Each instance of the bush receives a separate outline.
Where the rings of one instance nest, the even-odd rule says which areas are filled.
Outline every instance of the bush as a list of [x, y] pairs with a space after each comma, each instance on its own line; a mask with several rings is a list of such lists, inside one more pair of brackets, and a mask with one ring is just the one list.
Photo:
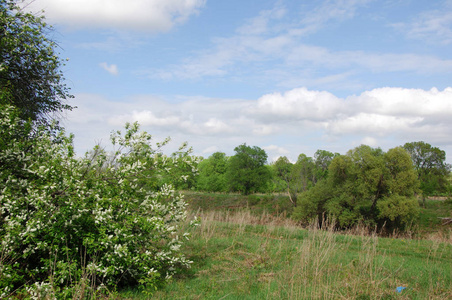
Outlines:
[[[0, 206], [0, 282], [1, 298], [21, 293], [33, 297], [69, 297], [79, 289], [78, 293], [94, 293], [94, 289], [79, 292], [84, 287], [115, 286], [139, 284], [154, 288], [181, 268], [191, 264], [181, 252], [181, 245], [189, 234], [180, 231], [180, 225], [186, 220], [186, 204], [181, 195], [177, 194], [170, 185], [164, 184], [157, 188], [151, 184], [172, 170], [167, 169], [169, 165], [191, 164], [195, 161], [188, 155], [179, 155], [168, 158], [151, 147], [151, 136], [145, 132], [139, 132], [138, 124], [127, 124], [125, 135], [118, 131], [112, 135], [112, 142], [118, 149], [110, 155], [98, 146], [83, 158], [75, 157], [72, 144], [72, 136], [66, 136], [63, 131], [54, 132], [44, 128], [35, 129], [37, 138], [30, 138], [32, 124], [20, 121], [16, 110], [8, 106], [2, 106], [0, 113], [1, 136], [0, 141]], [[179, 152], [189, 153], [188, 149], [182, 148]], [[157, 149], [165, 145], [166, 141], [157, 145]]]

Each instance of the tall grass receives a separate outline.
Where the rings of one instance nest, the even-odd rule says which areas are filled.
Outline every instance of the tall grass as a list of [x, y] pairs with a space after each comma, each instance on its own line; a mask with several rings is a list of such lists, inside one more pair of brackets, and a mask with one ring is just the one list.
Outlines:
[[[352, 232], [339, 234], [335, 232], [333, 224], [324, 224], [322, 230], [313, 224], [307, 229], [301, 229], [293, 222], [285, 218], [266, 215], [259, 216], [253, 215], [248, 209], [234, 212], [222, 211], [200, 212], [195, 213], [202, 218], [201, 225], [192, 231], [192, 238], [185, 248], [194, 262], [192, 268], [177, 277], [162, 290], [152, 296], [156, 299], [452, 299], [452, 245], [435, 240], [430, 241], [388, 238], [381, 238], [367, 229], [359, 228]], [[128, 291], [120, 295], [126, 298], [148, 298], [135, 291]], [[398, 286], [407, 287], [401, 294], [396, 291]]]

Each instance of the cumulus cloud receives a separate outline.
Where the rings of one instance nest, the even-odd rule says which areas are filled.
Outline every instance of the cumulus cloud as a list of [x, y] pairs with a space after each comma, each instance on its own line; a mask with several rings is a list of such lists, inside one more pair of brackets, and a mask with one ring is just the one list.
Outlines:
[[233, 129], [227, 124], [223, 121], [218, 119], [219, 118], [210, 118], [208, 121], [203, 124], [203, 126], [206, 131], [206, 132], [213, 133], [224, 133], [233, 131]]
[[112, 75], [116, 75], [115, 76], [119, 74], [119, 71], [117, 65], [113, 64], [110, 65], [105, 62], [103, 62], [99, 64], [100, 67]]
[[375, 134], [380, 136], [384, 136], [389, 134], [406, 132], [410, 130], [422, 121], [423, 121], [423, 117], [400, 117], [393, 115], [384, 115], [364, 113], [359, 113], [357, 114], [335, 119], [328, 122], [327, 129], [329, 133], [335, 135], [358, 134]]
[[221, 151], [217, 146], [212, 146], [208, 147], [201, 152], [203, 153], [207, 153], [209, 154]]
[[364, 110], [368, 112], [374, 112], [380, 114], [394, 114], [402, 116], [412, 116], [421, 115], [425, 117], [433, 116], [435, 119], [443, 115], [452, 116], [452, 88], [447, 88], [441, 91], [435, 88], [428, 90], [417, 89], [395, 88], [384, 87], [363, 92], [359, 97], [350, 97], [350, 99], [358, 109]]
[[[452, 143], [452, 137], [448, 136], [448, 127], [452, 125], [452, 88], [447, 88], [441, 91], [434, 88], [430, 90], [395, 88], [386, 87], [363, 92], [362, 94], [343, 98], [339, 98], [330, 93], [323, 91], [311, 91], [304, 88], [293, 89], [282, 94], [278, 93], [265, 95], [258, 99], [246, 112], [251, 118], [268, 126], [283, 127], [278, 133], [288, 133], [292, 134], [322, 129], [324, 137], [343, 137], [353, 135], [361, 136], [370, 144], [376, 144], [370, 137], [385, 138], [389, 136], [396, 136], [400, 138], [405, 138], [409, 136], [427, 140], [435, 135], [435, 140], [444, 143]], [[269, 135], [275, 133], [270, 131]]]
[[109, 119], [109, 123], [117, 126], [121, 126], [127, 122], [132, 123], [137, 122], [144, 126], [156, 126], [161, 127], [174, 126], [179, 124], [181, 120], [178, 116], [171, 115], [169, 116], [158, 117], [151, 111], [147, 110], [137, 111], [136, 110], [129, 114], [123, 114], [118, 116], [110, 117]]
[[169, 30], [176, 24], [181, 23], [187, 20], [189, 16], [198, 13], [199, 9], [205, 4], [205, 0], [131, 0], [127, 1], [121, 0], [110, 0], [106, 1], [98, 0], [38, 0], [34, 1], [27, 1], [28, 5], [26, 6], [28, 10], [37, 11], [44, 9], [47, 17], [51, 21], [77, 28], [88, 27], [127, 29], [156, 32]]
[[250, 113], [264, 120], [269, 118], [273, 120], [278, 119], [282, 121], [295, 120], [323, 120], [333, 118], [342, 104], [340, 100], [332, 94], [324, 91], [311, 91], [305, 88], [299, 88], [288, 91], [283, 94], [279, 93], [267, 94], [258, 99], [257, 104], [250, 109]]
[[433, 88], [429, 90], [397, 88], [391, 88], [387, 87], [364, 92], [358, 96], [352, 96], [344, 99], [344, 103], [349, 106], [349, 113], [345, 113], [328, 123], [327, 128], [327, 133], [335, 135], [358, 134], [364, 135], [369, 134], [381, 136], [387, 136], [393, 134], [401, 137], [409, 135], [423, 137], [423, 139], [430, 139], [433, 135], [442, 136], [442, 142], [447, 143], [452, 142], [452, 139], [444, 131], [448, 126], [452, 126], [452, 88], [447, 88], [442, 91]]
[[[361, 142], [375, 147], [385, 145], [398, 146], [406, 142], [422, 140], [437, 145], [444, 145], [452, 149], [452, 137], [449, 132], [452, 127], [452, 88], [447, 88], [441, 91], [434, 88], [429, 90], [386, 87], [367, 91], [357, 95], [341, 98], [325, 91], [312, 91], [305, 88], [299, 88], [280, 93], [267, 94], [255, 100], [227, 99], [220, 99], [197, 97], [174, 100], [151, 96], [131, 97], [126, 103], [113, 101], [94, 95], [76, 95], [76, 101], [78, 108], [68, 114], [68, 130], [75, 132], [76, 143], [85, 143], [91, 137], [90, 146], [97, 137], [107, 141], [110, 130], [121, 128], [125, 122], [139, 122], [144, 129], [158, 136], [172, 136], [178, 141], [188, 141], [200, 155], [207, 155], [216, 151], [221, 151], [231, 155], [234, 147], [245, 142], [265, 149], [272, 159], [284, 154], [294, 161], [300, 153], [313, 154], [318, 148], [338, 152], [345, 152]], [[342, 140], [342, 148], [338, 149], [337, 144]]]
[[369, 145], [367, 146], [375, 147], [379, 147], [380, 145], [378, 144], [378, 140], [376, 138], [367, 136], [368, 137], [364, 137], [361, 141], [360, 144]]
[[266, 152], [274, 154], [273, 155], [273, 157], [268, 160], [272, 162], [275, 161], [280, 157], [283, 156], [290, 154], [290, 150], [289, 152], [285, 147], [283, 147], [276, 145], [267, 145], [269, 146], [264, 146], [262, 147]]

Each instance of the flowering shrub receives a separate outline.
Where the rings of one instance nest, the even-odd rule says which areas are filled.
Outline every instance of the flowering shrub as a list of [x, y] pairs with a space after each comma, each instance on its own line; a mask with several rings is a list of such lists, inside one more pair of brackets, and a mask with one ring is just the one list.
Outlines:
[[180, 224], [186, 220], [186, 204], [181, 196], [160, 179], [172, 172], [170, 166], [184, 165], [184, 169], [195, 170], [197, 160], [184, 145], [175, 156], [167, 157], [159, 151], [169, 140], [152, 147], [150, 134], [139, 131], [139, 124], [126, 124], [126, 133], [115, 132], [110, 139], [117, 149], [111, 154], [97, 146], [83, 158], [77, 158], [73, 152], [72, 137], [65, 135], [64, 131], [54, 131], [46, 129], [35, 129], [35, 137], [31, 139], [32, 125], [20, 120], [15, 109], [9, 106], [2, 106], [0, 110], [0, 240], [0, 298], [22, 293], [32, 297], [70, 297], [75, 291], [87, 287], [133, 285], [137, 284], [154, 287], [162, 281], [170, 277], [181, 267], [187, 267], [190, 263], [181, 252], [181, 245], [189, 235], [180, 231]]

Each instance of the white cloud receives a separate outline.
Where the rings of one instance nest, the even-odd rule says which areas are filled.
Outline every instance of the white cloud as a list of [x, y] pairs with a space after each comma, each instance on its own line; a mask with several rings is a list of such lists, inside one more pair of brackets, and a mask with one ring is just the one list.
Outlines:
[[258, 115], [258, 117], [264, 120], [268, 118], [274, 120], [278, 119], [282, 121], [295, 120], [323, 120], [333, 118], [342, 104], [340, 100], [330, 93], [322, 91], [311, 91], [304, 88], [299, 88], [288, 91], [284, 94], [276, 93], [265, 95], [258, 99], [257, 104], [250, 109], [250, 113]]
[[203, 124], [203, 126], [207, 132], [214, 133], [224, 133], [233, 131], [233, 129], [223, 121], [216, 118], [210, 118], [208, 121]]
[[257, 17], [249, 19], [245, 24], [237, 29], [237, 32], [242, 35], [256, 35], [265, 34], [269, 29], [268, 23], [269, 25], [270, 20], [275, 19], [280, 19], [286, 14], [286, 10], [282, 7], [275, 7], [274, 9], [261, 11]]
[[287, 56], [291, 55], [291, 49], [297, 46], [300, 35], [311, 34], [319, 30], [328, 22], [347, 19], [353, 17], [357, 9], [371, 0], [341, 0], [339, 1], [327, 1], [322, 5], [306, 12], [301, 22], [297, 18], [296, 22], [285, 18], [287, 11], [283, 6], [277, 4], [273, 9], [261, 11], [257, 17], [247, 20], [244, 25], [237, 28], [235, 36], [218, 38], [213, 39], [211, 47], [186, 59], [179, 64], [170, 65], [167, 69], [153, 70], [146, 72], [151, 78], [168, 79], [191, 79], [206, 76], [224, 76], [237, 64], [249, 65], [255, 62], [268, 61], [279, 61], [279, 63], [287, 63]]
[[393, 133], [397, 133], [406, 132], [410, 130], [422, 121], [423, 121], [423, 117], [401, 117], [389, 115], [384, 115], [364, 113], [359, 113], [357, 114], [344, 117], [328, 122], [327, 131], [331, 134], [336, 135], [359, 134], [365, 135], [368, 134], [375, 134], [381, 136], [389, 135]]
[[109, 118], [109, 124], [119, 126], [121, 126], [128, 122], [130, 123], [137, 122], [144, 126], [160, 126], [158, 127], [174, 126], [179, 124], [181, 120], [178, 116], [173, 116], [173, 115], [162, 117], [157, 117], [152, 111], [146, 110], [138, 111], [134, 110], [131, 114], [125, 114]]
[[[261, 81], [277, 82], [277, 85], [285, 87], [304, 86], [308, 85], [325, 87], [324, 82], [327, 81], [328, 87], [354, 86], [358, 85], [351, 76], [357, 77], [361, 74], [397, 72], [407, 72], [417, 75], [452, 73], [452, 60], [439, 57], [433, 55], [410, 53], [400, 53], [354, 50], [335, 50], [321, 46], [312, 45], [305, 42], [304, 36], [318, 31], [331, 22], [340, 22], [354, 17], [359, 9], [372, 1], [366, 0], [340, 0], [336, 1], [325, 1], [321, 4], [306, 12], [301, 21], [296, 21], [287, 16], [287, 10], [278, 6], [273, 9], [260, 12], [258, 16], [249, 20], [242, 26], [238, 28], [233, 36], [212, 39], [211, 45], [202, 51], [192, 54], [179, 63], [173, 64], [161, 69], [153, 69], [142, 72], [153, 78], [168, 80], [179, 79], [198, 79], [204, 77], [222, 77], [235, 73], [239, 70], [242, 79], [253, 73]], [[364, 88], [361, 83], [359, 89]], [[333, 71], [336, 75], [330, 75]]]
[[368, 112], [372, 112], [380, 114], [389, 114], [403, 116], [418, 116], [439, 118], [441, 116], [445, 115], [449, 116], [452, 115], [452, 88], [447, 88], [442, 91], [438, 91], [435, 87], [430, 90], [398, 88], [392, 88], [386, 87], [364, 92], [358, 97], [350, 97], [357, 108]]
[[144, 129], [159, 137], [171, 136], [176, 142], [188, 141], [199, 155], [204, 155], [218, 151], [226, 152], [230, 156], [234, 147], [245, 142], [251, 145], [257, 145], [266, 150], [270, 158], [286, 155], [294, 161], [301, 152], [312, 156], [316, 149], [324, 149], [337, 152], [344, 152], [361, 143], [376, 146], [389, 145], [393, 147], [412, 141], [422, 140], [439, 146], [443, 145], [452, 148], [452, 137], [449, 132], [452, 127], [452, 88], [447, 88], [442, 91], [435, 89], [428, 90], [393, 88], [388, 87], [367, 91], [359, 95], [339, 98], [325, 91], [311, 91], [305, 88], [292, 89], [284, 93], [276, 93], [265, 95], [254, 101], [237, 99], [212, 99], [199, 97], [180, 99], [175, 103], [171, 100], [153, 96], [141, 96], [128, 99], [127, 103], [114, 101], [93, 95], [77, 95], [74, 104], [80, 107], [68, 113], [69, 119], [67, 123], [68, 131], [75, 132], [77, 148], [89, 149], [95, 140], [107, 141], [111, 130], [120, 129], [124, 123], [138, 121]]
[[452, 88], [447, 88], [442, 91], [438, 91], [435, 87], [430, 90], [395, 88], [386, 87], [364, 92], [361, 95], [349, 97], [343, 101], [349, 106], [349, 113], [345, 113], [338, 118], [327, 123], [327, 133], [335, 135], [358, 134], [364, 135], [369, 134], [381, 136], [387, 136], [393, 134], [400, 136], [414, 136], [418, 135], [424, 139], [429, 139], [434, 135], [438, 137], [442, 136], [443, 142], [452, 142], [452, 138], [447, 136], [446, 128], [452, 125]]
[[311, 11], [306, 12], [301, 22], [304, 26], [300, 28], [293, 30], [299, 34], [305, 34], [315, 32], [319, 30], [325, 26], [328, 22], [335, 21], [341, 21], [352, 18], [354, 17], [357, 10], [361, 7], [373, 1], [374, 0], [334, 0], [330, 1], [325, 1], [320, 5]]
[[216, 146], [211, 146], [207, 148], [202, 151], [202, 153], [207, 153], [209, 154], [214, 153], [220, 151], [222, 151]]
[[112, 75], [116, 75], [115, 76], [119, 74], [119, 71], [117, 65], [113, 64], [110, 65], [105, 62], [103, 62], [99, 64], [100, 67], [105, 70]]
[[267, 151], [272, 151], [276, 152], [280, 154], [288, 154], [289, 152], [288, 150], [283, 147], [282, 147], [275, 145], [270, 145], [268, 146], [264, 146], [263, 149]]
[[301, 44], [289, 50], [287, 54], [287, 64], [301, 66], [306, 64], [329, 69], [345, 68], [359, 69], [362, 73], [363, 69], [375, 72], [401, 72], [406, 71], [418, 73], [449, 73], [452, 68], [452, 60], [445, 60], [433, 56], [405, 53], [398, 54], [392, 53], [372, 53], [360, 51], [332, 51], [323, 47]]
[[427, 11], [423, 12], [417, 16], [409, 23], [399, 23], [393, 24], [394, 27], [404, 32], [407, 36], [409, 38], [425, 41], [435, 42], [441, 44], [448, 44], [452, 43], [452, 1], [447, 1], [440, 5], [442, 9]]
[[176, 24], [181, 23], [187, 20], [189, 16], [198, 13], [199, 9], [205, 4], [205, 0], [110, 0], [106, 1], [102, 0], [37, 0], [31, 2], [27, 7], [28, 10], [37, 11], [44, 9], [46, 16], [51, 22], [55, 22], [67, 25], [75, 28], [92, 27], [105, 28], [128, 29], [156, 32], [169, 30]]
[[367, 146], [375, 147], [379, 147], [380, 145], [378, 144], [378, 140], [376, 138], [367, 136], [368, 137], [364, 137], [361, 141], [360, 144], [369, 145]]

